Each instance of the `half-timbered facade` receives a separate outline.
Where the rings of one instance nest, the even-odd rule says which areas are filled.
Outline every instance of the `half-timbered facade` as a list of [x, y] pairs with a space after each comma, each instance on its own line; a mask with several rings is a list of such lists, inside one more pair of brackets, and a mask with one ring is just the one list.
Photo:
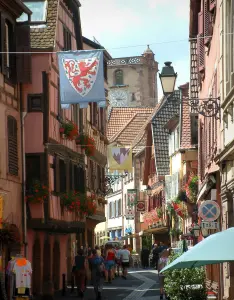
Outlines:
[[[222, 80], [220, 63], [222, 56], [220, 52], [220, 48], [221, 13], [219, 1], [213, 0], [190, 0], [190, 22], [191, 66], [191, 97], [198, 99], [199, 108], [198, 127], [198, 173], [199, 179], [198, 204], [202, 201], [211, 200], [215, 200], [220, 206], [220, 168], [216, 161], [220, 151], [220, 113], [218, 109], [220, 92], [220, 83]], [[222, 292], [220, 278], [221, 271], [219, 265], [206, 266], [207, 274], [207, 286], [208, 290], [214, 291], [219, 297]], [[203, 99], [214, 99], [212, 113], [208, 114], [206, 105], [202, 107]], [[193, 113], [198, 111], [193, 104], [194, 111], [190, 111]], [[216, 193], [211, 194], [211, 190], [216, 190]], [[194, 38], [197, 38], [197, 43], [194, 42]], [[222, 222], [219, 217], [217, 222]], [[196, 63], [197, 65], [197, 76], [196, 73]]]
[[[86, 180], [85, 157], [84, 152], [71, 136], [65, 134], [61, 130], [65, 124], [72, 124], [77, 131], [82, 131], [85, 117], [85, 111], [80, 109], [78, 105], [72, 105], [67, 109], [62, 109], [60, 102], [60, 96], [59, 75], [56, 51], [83, 49], [79, 12], [79, 1], [67, 0], [49, 0], [47, 1], [25, 1], [25, 3], [32, 11], [30, 36], [31, 40], [31, 56], [32, 72], [31, 83], [23, 85], [22, 96], [26, 115], [24, 124], [25, 142], [26, 186], [27, 212], [28, 216], [27, 227], [28, 257], [32, 262], [34, 271], [32, 287], [34, 295], [47, 294], [62, 288], [62, 274], [71, 274], [72, 263], [76, 241], [78, 245], [83, 244], [85, 235], [85, 220], [74, 211], [69, 211], [65, 205], [66, 199], [73, 190], [84, 194], [86, 190]], [[28, 200], [36, 183], [39, 188], [34, 193], [45, 189], [41, 203]], [[24, 23], [24, 16], [21, 16], [20, 21]]]
[[[2, 0], [0, 3], [0, 10], [1, 22], [0, 31], [1, 31], [0, 78], [0, 170], [0, 229], [13, 229], [20, 239], [16, 243], [16, 236], [14, 242], [5, 240], [1, 237], [0, 244], [0, 260], [0, 264], [5, 267], [11, 255], [18, 253], [24, 250], [21, 246], [26, 244], [26, 229], [24, 220], [25, 216], [24, 211], [24, 197], [22, 197], [22, 185], [24, 178], [22, 165], [23, 157], [22, 131], [23, 117], [21, 113], [22, 105], [22, 92], [21, 83], [27, 81], [30, 70], [26, 70], [24, 75], [22, 71], [21, 66], [24, 55], [18, 56], [9, 52], [15, 52], [23, 46], [27, 49], [30, 49], [29, 30], [29, 26], [27, 21], [30, 17], [31, 11], [21, 1], [11, 0]], [[26, 16], [26, 22], [19, 26], [17, 20], [24, 12]], [[18, 38], [24, 31], [25, 39], [23, 40]]]

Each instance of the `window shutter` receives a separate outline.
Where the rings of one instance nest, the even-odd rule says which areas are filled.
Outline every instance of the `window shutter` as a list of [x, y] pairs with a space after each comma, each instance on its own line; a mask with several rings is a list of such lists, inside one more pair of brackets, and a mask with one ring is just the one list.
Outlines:
[[203, 11], [201, 11], [200, 13], [199, 11], [198, 18], [198, 34], [199, 34], [203, 35], [204, 33], [204, 22], [203, 15]]
[[119, 205], [118, 209], [119, 217], [121, 214], [122, 209], [121, 205], [121, 201], [122, 203], [121, 198], [118, 202], [118, 207]]
[[216, 0], [210, 0], [210, 4], [209, 7], [210, 11], [213, 11], [216, 7]]
[[205, 48], [203, 35], [199, 34], [198, 37], [197, 43], [198, 57], [197, 55], [198, 59], [198, 70], [199, 72], [203, 72], [205, 68]]
[[[12, 83], [16, 83], [17, 76], [16, 65], [16, 54], [10, 54], [9, 57], [9, 71], [8, 75]], [[16, 40], [15, 29], [12, 23], [8, 23], [9, 41], [9, 52], [16, 52]]]
[[118, 206], [119, 201], [118, 199], [115, 203], [116, 213], [115, 211], [115, 216], [118, 217], [119, 213], [118, 211], [119, 205]]
[[54, 192], [60, 192], [59, 183], [59, 159], [57, 155], [54, 158]]
[[8, 125], [7, 123], [8, 131], [8, 162], [9, 174], [17, 176], [18, 174], [18, 151], [17, 132], [17, 122], [15, 118], [11, 116], [8, 116], [8, 121], [7, 119]]
[[74, 182], [75, 176], [73, 175], [75, 175], [73, 171], [74, 171], [72, 162], [70, 162], [69, 165], [69, 190], [72, 191], [74, 190]]
[[112, 203], [109, 203], [109, 218], [113, 217], [112, 216], [112, 208], [111, 210], [112, 207]]
[[205, 34], [204, 43], [207, 47], [208, 46], [211, 40], [212, 28], [211, 19], [210, 19], [211, 17], [209, 9], [209, 0], [205, 0], [204, 3], [204, 36]]
[[[2, 14], [1, 17], [1, 52], [6, 52], [6, 37], [5, 22], [5, 18]], [[1, 70], [3, 75], [6, 75], [7, 73], [7, 57], [6, 53], [2, 53], [1, 56]]]
[[60, 192], [65, 193], [67, 192], [67, 174], [66, 165], [64, 161], [65, 160], [59, 159], [59, 171], [60, 187]]

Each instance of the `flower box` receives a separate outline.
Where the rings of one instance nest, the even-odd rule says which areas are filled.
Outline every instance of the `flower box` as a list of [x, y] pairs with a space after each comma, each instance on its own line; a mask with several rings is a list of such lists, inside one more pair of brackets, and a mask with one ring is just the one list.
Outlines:
[[44, 219], [44, 203], [42, 202], [43, 203], [38, 203], [28, 202], [29, 207], [30, 209], [31, 217], [35, 219]]
[[78, 135], [78, 128], [76, 124], [70, 121], [67, 121], [62, 123], [60, 128], [59, 130], [62, 138], [65, 138], [69, 140], [74, 140]]

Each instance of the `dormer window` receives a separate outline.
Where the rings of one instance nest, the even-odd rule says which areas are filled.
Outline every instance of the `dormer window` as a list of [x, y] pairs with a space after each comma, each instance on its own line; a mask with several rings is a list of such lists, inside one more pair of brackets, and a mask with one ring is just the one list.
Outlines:
[[[32, 12], [31, 18], [31, 22], [34, 23], [42, 23], [46, 22], [47, 16], [47, 4], [48, 4], [47, 0], [36, 0], [32, 1], [25, 0], [24, 3]], [[28, 16], [24, 13], [16, 20], [19, 22], [24, 22], [28, 20]]]

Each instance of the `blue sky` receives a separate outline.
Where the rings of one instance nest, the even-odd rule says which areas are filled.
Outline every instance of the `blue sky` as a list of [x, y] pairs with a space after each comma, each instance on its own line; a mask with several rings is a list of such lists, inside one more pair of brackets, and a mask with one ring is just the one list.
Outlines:
[[[91, 0], [80, 0], [82, 6], [80, 9], [83, 35], [91, 39], [94, 37], [106, 48], [113, 57], [137, 56], [142, 54], [148, 43], [155, 54], [155, 58], [159, 63], [160, 71], [165, 61], [172, 61], [175, 71], [178, 73], [177, 86], [185, 83], [189, 81], [189, 45], [188, 41], [189, 21], [189, 0]], [[158, 85], [160, 97], [162, 94], [160, 83]], [[127, 46], [135, 46], [121, 49], [112, 49]], [[167, 43], [169, 40], [174, 42]]]

